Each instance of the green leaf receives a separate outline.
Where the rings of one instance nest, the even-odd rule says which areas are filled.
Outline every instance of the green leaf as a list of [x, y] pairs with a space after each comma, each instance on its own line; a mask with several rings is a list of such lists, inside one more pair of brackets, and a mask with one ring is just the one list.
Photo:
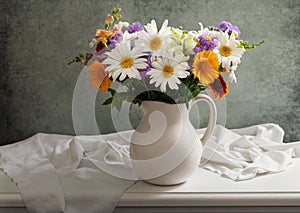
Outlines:
[[112, 104], [113, 98], [114, 97], [111, 97], [107, 99], [101, 104], [104, 105], [108, 105]]
[[110, 92], [113, 97], [116, 93], [116, 90], [112, 89], [113, 88], [108, 88], [108, 92]]
[[238, 46], [239, 48], [243, 48], [247, 50], [255, 48], [259, 46], [265, 42], [264, 40], [263, 40], [251, 45], [247, 42], [249, 41], [246, 41], [240, 40]]
[[113, 98], [112, 105], [114, 107], [116, 107], [118, 111], [120, 111], [122, 104], [122, 102], [126, 100], [127, 98], [127, 93], [123, 92], [120, 93], [116, 92]]
[[116, 14], [120, 12], [121, 10], [121, 8], [117, 6], [114, 8], [113, 9], [112, 14]]
[[138, 104], [140, 106], [142, 104], [142, 100], [137, 98], [134, 98], [131, 102], [134, 104]]
[[199, 88], [195, 88], [192, 92], [193, 97], [196, 97], [201, 91], [201, 89]]
[[218, 70], [219, 72], [223, 72], [223, 68], [221, 63]]
[[74, 59], [70, 61], [66, 64], [70, 65], [71, 65], [71, 64], [76, 62], [76, 59]]
[[68, 62], [68, 66], [69, 65], [73, 63], [77, 63], [77, 62], [82, 64], [85, 65], [86, 65], [91, 58], [91, 57], [88, 56], [92, 54], [90, 53], [86, 53], [85, 55], [81, 53], [72, 60]]
[[185, 102], [187, 109], [189, 109], [189, 102], [187, 98]]

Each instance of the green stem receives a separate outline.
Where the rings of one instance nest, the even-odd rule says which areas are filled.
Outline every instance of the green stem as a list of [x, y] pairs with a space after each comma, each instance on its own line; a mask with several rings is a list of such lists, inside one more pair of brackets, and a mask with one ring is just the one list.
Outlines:
[[149, 89], [146, 84], [144, 80], [142, 80], [143, 82], [143, 84], [147, 92], [148, 98], [150, 101], [151, 97]]

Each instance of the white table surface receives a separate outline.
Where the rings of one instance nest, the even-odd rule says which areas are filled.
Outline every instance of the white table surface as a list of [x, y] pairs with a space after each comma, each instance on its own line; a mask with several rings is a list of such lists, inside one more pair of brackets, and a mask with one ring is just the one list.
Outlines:
[[[272, 174], [262, 175], [250, 180], [236, 182], [199, 167], [192, 177], [185, 183], [180, 185], [174, 186], [163, 187], [151, 185], [141, 181], [134, 185], [125, 192], [114, 212], [212, 212], [300, 212], [300, 159], [294, 159], [292, 164], [283, 172]], [[17, 187], [2, 171], [0, 174], [0, 212], [27, 212]]]

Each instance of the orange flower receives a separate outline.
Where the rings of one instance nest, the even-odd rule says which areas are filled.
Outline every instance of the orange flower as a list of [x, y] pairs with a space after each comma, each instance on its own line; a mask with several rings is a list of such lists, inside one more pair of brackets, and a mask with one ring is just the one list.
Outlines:
[[95, 39], [98, 41], [100, 41], [104, 44], [108, 43], [107, 42], [108, 37], [111, 36], [112, 33], [111, 32], [106, 30], [99, 29], [97, 30], [96, 31]]
[[194, 61], [193, 64], [193, 68], [192, 72], [194, 76], [198, 78], [201, 83], [206, 84], [206, 85], [211, 83], [215, 81], [214, 80], [218, 78], [219, 74], [218, 70], [219, 66], [219, 61], [218, 63], [217, 55], [210, 50], [203, 50], [195, 55]]
[[220, 73], [218, 77], [218, 78], [214, 80], [212, 84], [207, 85], [208, 89], [211, 90], [212, 94], [215, 98], [221, 98], [227, 94], [228, 94], [228, 86], [224, 80], [224, 79]]
[[111, 36], [113, 36], [118, 33], [121, 32], [121, 27], [120, 26], [116, 26], [112, 29], [111, 34], [112, 32]]
[[105, 70], [105, 65], [97, 61], [95, 61], [88, 67], [90, 74], [90, 79], [91, 85], [95, 88], [99, 89], [103, 92], [107, 90], [110, 86], [112, 82], [109, 77], [107, 72]]
[[101, 84], [100, 89], [101, 92], [103, 92], [107, 90], [110, 86], [112, 82], [109, 77], [108, 74], [109, 73], [107, 73]]

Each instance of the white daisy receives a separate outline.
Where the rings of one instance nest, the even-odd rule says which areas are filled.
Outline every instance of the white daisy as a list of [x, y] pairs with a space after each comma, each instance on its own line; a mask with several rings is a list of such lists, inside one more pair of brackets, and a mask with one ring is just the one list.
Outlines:
[[198, 32], [198, 36], [205, 33], [209, 34], [207, 33], [212, 32], [207, 28], [208, 27], [204, 28], [202, 23], [200, 22], [197, 23], [200, 25], [200, 30], [198, 30], [197, 34]]
[[228, 79], [232, 84], [232, 82], [236, 83], [237, 81], [237, 79], [235, 75], [234, 71], [230, 71]]
[[130, 78], [134, 78], [141, 79], [140, 72], [139, 74], [139, 69], [144, 69], [148, 66], [146, 62], [147, 62], [147, 59], [141, 57], [146, 54], [139, 48], [135, 47], [131, 49], [129, 42], [123, 42], [116, 44], [116, 47], [110, 52], [106, 52], [107, 58], [102, 63], [107, 65], [106, 70], [109, 74], [115, 81], [119, 76], [119, 80], [122, 81], [128, 76]]
[[171, 28], [171, 33], [172, 33], [170, 41], [169, 40], [168, 45], [170, 48], [175, 54], [182, 53], [185, 55], [190, 55], [194, 53], [193, 49], [196, 43], [194, 40], [195, 35], [189, 31], [186, 35], [183, 30], [178, 28]]
[[233, 34], [229, 37], [229, 35], [225, 32], [219, 32], [218, 34], [217, 32], [218, 40], [216, 48], [212, 51], [216, 53], [218, 57], [218, 61], [222, 64], [222, 67], [229, 71], [234, 71], [239, 63], [241, 63], [241, 59], [242, 55], [245, 51], [245, 49], [243, 48], [238, 48], [235, 42], [235, 38]]
[[182, 83], [180, 82], [179, 78], [183, 78], [187, 77], [190, 73], [186, 71], [189, 67], [187, 61], [189, 59], [182, 54], [179, 54], [173, 55], [173, 52], [167, 52], [162, 55], [162, 57], [157, 58], [157, 60], [152, 63], [153, 68], [146, 74], [150, 76], [150, 79], [151, 77], [150, 84], [151, 84], [155, 83], [155, 87], [161, 86], [160, 87], [161, 92], [166, 92], [166, 87], [168, 83], [168, 85], [170, 89], [178, 89], [178, 84]]
[[127, 32], [129, 31], [125, 31], [123, 34], [123, 41], [125, 42], [129, 42], [131, 47], [134, 47], [135, 45], [134, 43], [136, 39], [137, 39], [139, 35], [137, 34], [140, 32], [131, 33], [131, 34]]
[[200, 30], [196, 31], [189, 31], [189, 34], [195, 35], [193, 36], [196, 38], [204, 34], [211, 35], [215, 35], [219, 33], [218, 31], [212, 30], [206, 27], [205, 29], [200, 21], [198, 24], [200, 25]]
[[164, 50], [171, 36], [171, 34], [170, 27], [166, 26], [168, 25], [168, 20], [165, 20], [160, 30], [158, 32], [157, 27], [155, 20], [153, 20], [148, 24], [144, 27], [146, 31], [142, 31], [141, 34], [135, 44], [138, 47], [142, 47], [145, 52], [147, 51], [151, 52], [153, 57], [158, 56], [161, 51]]
[[176, 54], [184, 52], [183, 51], [183, 41], [184, 35], [182, 30], [177, 28], [171, 28], [170, 30], [172, 34], [171, 37], [170, 41], [168, 43], [169, 48]]
[[116, 23], [114, 27], [118, 26], [119, 27], [122, 29], [122, 28], [126, 28], [130, 25], [129, 24], [128, 22], [124, 22], [120, 21], [117, 25]]
[[228, 79], [232, 84], [232, 82], [236, 83], [237, 81], [236, 75], [235, 74], [235, 70], [236, 70], [238, 65], [236, 64], [237, 65], [233, 65], [231, 66], [229, 74]]

